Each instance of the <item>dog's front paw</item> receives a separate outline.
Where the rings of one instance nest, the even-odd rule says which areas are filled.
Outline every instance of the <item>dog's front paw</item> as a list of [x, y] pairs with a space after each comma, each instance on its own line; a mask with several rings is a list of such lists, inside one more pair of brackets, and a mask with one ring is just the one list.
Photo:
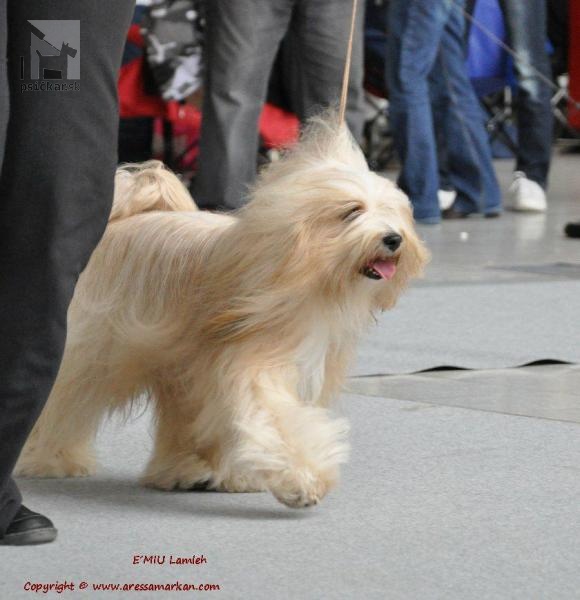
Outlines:
[[316, 474], [309, 470], [302, 470], [289, 473], [284, 476], [270, 488], [274, 496], [283, 504], [291, 508], [305, 508], [313, 506], [319, 503], [336, 483], [338, 476], [338, 470], [333, 470], [324, 474]]

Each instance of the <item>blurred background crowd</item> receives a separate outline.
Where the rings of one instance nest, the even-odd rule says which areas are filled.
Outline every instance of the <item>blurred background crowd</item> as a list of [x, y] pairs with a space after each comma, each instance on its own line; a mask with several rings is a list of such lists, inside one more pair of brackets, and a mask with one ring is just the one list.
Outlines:
[[[527, 212], [545, 212], [549, 201], [548, 185], [551, 156], [555, 143], [573, 150], [580, 139], [580, 22], [580, 4], [564, 0], [359, 0], [346, 121], [374, 170], [397, 170], [398, 182], [411, 199], [418, 223], [429, 224], [476, 215], [498, 218], [504, 209]], [[195, 200], [204, 209], [231, 210], [240, 206], [261, 165], [277, 158], [280, 149], [296, 140], [300, 122], [321, 108], [337, 103], [352, 7], [350, 0], [244, 0], [237, 2], [194, 0], [138, 0], [127, 41], [119, 85], [121, 113], [119, 151], [121, 163], [160, 157], [189, 183]], [[493, 158], [516, 158], [513, 179], [507, 195], [502, 196], [493, 167]], [[565, 229], [570, 237], [580, 237], [580, 224], [572, 222]]]

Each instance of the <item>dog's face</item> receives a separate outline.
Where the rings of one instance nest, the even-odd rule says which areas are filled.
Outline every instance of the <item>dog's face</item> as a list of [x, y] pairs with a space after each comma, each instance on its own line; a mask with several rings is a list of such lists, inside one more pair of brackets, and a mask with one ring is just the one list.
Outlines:
[[319, 173], [321, 180], [314, 186], [316, 192], [296, 203], [295, 207], [299, 216], [295, 223], [308, 241], [310, 269], [319, 273], [320, 279], [331, 295], [348, 293], [349, 289], [372, 297], [374, 307], [389, 308], [394, 304], [398, 295], [409, 279], [420, 275], [427, 260], [428, 255], [414, 228], [411, 206], [406, 196], [388, 180], [369, 171], [336, 167]]
[[273, 165], [262, 175], [252, 207], [253, 218], [259, 220], [261, 232], [270, 232], [283, 250], [281, 278], [295, 278], [301, 285], [318, 288], [327, 296], [339, 302], [346, 293], [366, 295], [373, 308], [390, 308], [395, 302], [398, 295], [410, 278], [420, 276], [429, 255], [416, 233], [409, 200], [393, 183], [369, 170], [363, 157], [346, 130], [338, 130], [307, 132], [306, 137], [285, 159]]

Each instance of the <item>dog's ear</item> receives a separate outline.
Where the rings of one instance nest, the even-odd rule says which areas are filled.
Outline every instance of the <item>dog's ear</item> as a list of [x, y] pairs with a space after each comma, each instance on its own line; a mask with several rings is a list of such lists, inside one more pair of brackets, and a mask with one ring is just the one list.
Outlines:
[[[262, 169], [252, 193], [254, 197], [258, 196], [263, 190], [267, 196], [274, 192], [279, 196], [281, 181], [285, 181], [284, 187], [300, 183], [308, 172], [319, 172], [322, 166], [335, 167], [340, 165], [361, 171], [368, 171], [366, 160], [359, 146], [344, 123], [339, 123], [335, 111], [329, 111], [321, 115], [310, 118], [305, 125], [296, 144], [286, 149], [279, 160], [272, 162]], [[273, 191], [271, 186], [277, 186]]]
[[266, 306], [262, 306], [259, 302], [250, 297], [247, 299], [229, 300], [224, 306], [218, 307], [209, 316], [203, 325], [202, 334], [205, 339], [220, 343], [232, 343], [244, 341], [251, 337], [263, 335], [266, 330], [274, 331], [278, 327], [277, 321], [277, 311], [273, 310]]
[[249, 315], [240, 310], [230, 308], [218, 313], [204, 324], [202, 333], [204, 338], [218, 342], [232, 342], [241, 341], [249, 337], [257, 332], [256, 328], [250, 325]]
[[[268, 248], [267, 243], [260, 248], [260, 241], [255, 244], [256, 262], [248, 268], [248, 272], [253, 272], [251, 283], [245, 290], [235, 289], [227, 297], [221, 296], [221, 290], [216, 289], [215, 293], [211, 292], [211, 286], [216, 284], [223, 289], [224, 283], [219, 278], [212, 282], [207, 289], [209, 298], [224, 298], [221, 302], [214, 305], [204, 320], [202, 332], [204, 338], [222, 342], [240, 342], [252, 337], [266, 337], [267, 332], [281, 332], [288, 323], [289, 300], [307, 295], [313, 284], [319, 285], [320, 276], [316, 268], [317, 261], [313, 264], [312, 248], [307, 239], [286, 239], [288, 250], [279, 245], [275, 248]], [[240, 266], [232, 264], [226, 271], [231, 279], [236, 269]], [[264, 256], [275, 265], [264, 268]]]

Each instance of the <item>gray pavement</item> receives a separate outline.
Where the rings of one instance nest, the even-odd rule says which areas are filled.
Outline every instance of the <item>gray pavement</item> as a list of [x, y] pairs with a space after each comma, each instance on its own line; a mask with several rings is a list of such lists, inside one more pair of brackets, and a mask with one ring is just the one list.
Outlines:
[[[326, 600], [340, 599], [447, 600], [572, 600], [580, 597], [580, 367], [560, 364], [510, 369], [484, 369], [351, 378], [336, 410], [351, 419], [352, 456], [339, 487], [316, 509], [299, 513], [285, 508], [267, 494], [165, 493], [140, 488], [136, 482], [152, 442], [148, 414], [106, 425], [98, 443], [103, 466], [98, 476], [84, 480], [20, 481], [28, 505], [48, 512], [60, 529], [60, 540], [53, 546], [15, 549], [0, 548], [0, 599], [31, 598], [24, 584], [73, 581], [77, 588], [60, 596], [75, 598], [128, 598], [132, 593], [92, 591], [92, 583], [219, 583], [220, 591], [205, 593], [223, 599]], [[580, 263], [580, 241], [565, 240], [560, 233], [567, 218], [580, 218], [580, 156], [559, 156], [554, 164], [549, 213], [545, 216], [507, 215], [496, 221], [471, 220], [422, 229], [435, 255], [426, 280], [414, 288], [416, 292], [441, 290], [450, 299], [455, 289], [526, 285], [530, 295], [554, 282], [559, 297], [573, 303], [571, 310], [544, 311], [544, 323], [561, 331], [566, 316], [572, 341], [580, 323], [580, 298], [574, 298]], [[169, 556], [187, 556], [204, 554], [208, 562], [200, 565], [168, 565]], [[136, 597], [151, 599], [198, 596], [171, 592], [137, 592]], [[166, 564], [132, 564], [136, 555], [166, 555]], [[435, 367], [448, 342], [443, 337], [430, 355]], [[509, 163], [499, 163], [503, 187], [509, 182]], [[442, 303], [430, 318], [437, 319], [447, 304]], [[89, 584], [88, 590], [77, 590], [83, 580]]]
[[[499, 220], [487, 220], [476, 218], [446, 222], [438, 226], [421, 226], [420, 230], [433, 255], [426, 279], [418, 285], [430, 286], [441, 286], [455, 283], [565, 281], [571, 279], [580, 280], [580, 245], [577, 240], [571, 240], [563, 235], [564, 224], [571, 220], [580, 220], [580, 153], [564, 153], [560, 151], [553, 162], [550, 178], [549, 209], [546, 214], [523, 214], [506, 211]], [[512, 160], [494, 162], [505, 194], [511, 180]]]

